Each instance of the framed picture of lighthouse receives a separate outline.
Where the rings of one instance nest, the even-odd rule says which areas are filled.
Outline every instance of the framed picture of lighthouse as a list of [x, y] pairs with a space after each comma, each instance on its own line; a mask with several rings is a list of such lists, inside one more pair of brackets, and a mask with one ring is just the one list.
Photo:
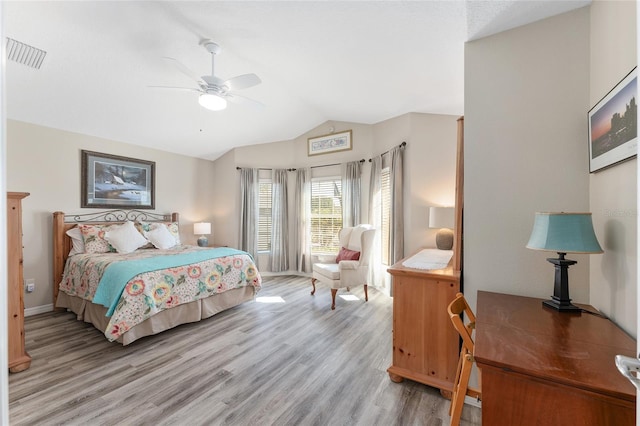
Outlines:
[[148, 161], [108, 154], [82, 150], [81, 183], [81, 208], [122, 208], [155, 209], [155, 162]]
[[638, 93], [636, 67], [629, 73], [588, 112], [589, 128], [589, 172], [595, 172], [636, 156], [638, 151], [637, 144], [637, 97]]

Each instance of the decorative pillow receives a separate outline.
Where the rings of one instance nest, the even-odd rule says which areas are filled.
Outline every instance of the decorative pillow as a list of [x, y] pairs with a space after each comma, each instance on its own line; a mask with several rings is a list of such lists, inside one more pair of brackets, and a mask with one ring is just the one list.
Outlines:
[[336, 263], [338, 263], [342, 260], [359, 260], [360, 256], [360, 252], [356, 251], [350, 250], [344, 247], [342, 247], [339, 252], [336, 258]]
[[81, 232], [78, 226], [76, 226], [65, 232], [71, 239], [72, 246], [68, 256], [72, 256], [76, 254], [80, 254], [85, 252], [85, 247], [83, 237]]
[[81, 232], [85, 248], [85, 253], [101, 253], [114, 252], [115, 250], [104, 237], [106, 232], [109, 230], [112, 225], [94, 225], [82, 224], [77, 226]]
[[173, 247], [177, 245], [175, 237], [171, 233], [165, 224], [161, 223], [153, 229], [144, 233], [144, 235], [156, 248], [161, 249], [167, 249]]
[[139, 224], [140, 229], [143, 235], [147, 232], [151, 231], [160, 225], [165, 225], [170, 233], [175, 239], [177, 245], [181, 244], [179, 233], [179, 227], [177, 222], [150, 222], [140, 221]]
[[148, 240], [137, 230], [133, 222], [127, 220], [124, 224], [111, 227], [111, 229], [106, 232], [104, 238], [115, 248], [118, 253], [130, 253], [147, 244]]

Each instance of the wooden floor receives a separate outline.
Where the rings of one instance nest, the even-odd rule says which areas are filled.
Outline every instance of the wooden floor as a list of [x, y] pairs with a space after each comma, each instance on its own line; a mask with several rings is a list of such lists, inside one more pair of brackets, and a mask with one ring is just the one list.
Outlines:
[[[392, 299], [369, 290], [369, 302], [364, 303], [362, 287], [351, 291], [361, 300], [347, 301], [337, 297], [335, 312], [330, 310], [330, 290], [321, 286], [313, 297], [309, 279], [298, 277], [272, 277], [266, 279], [259, 296], [280, 296], [285, 303], [249, 302], [201, 322], [178, 327], [158, 335], [141, 339], [126, 347], [108, 341], [92, 326], [76, 320], [72, 313], [49, 313], [26, 318], [26, 347], [33, 359], [30, 369], [9, 376], [10, 420], [12, 425], [308, 425], [447, 425], [449, 401], [441, 397], [438, 390], [408, 380], [398, 384], [390, 381], [386, 371], [391, 362]], [[465, 405], [462, 425], [480, 425], [480, 409]]]

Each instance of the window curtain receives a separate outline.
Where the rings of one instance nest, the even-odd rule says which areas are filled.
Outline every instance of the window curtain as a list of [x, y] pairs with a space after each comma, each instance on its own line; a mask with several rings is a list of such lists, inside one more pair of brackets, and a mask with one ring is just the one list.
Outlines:
[[272, 211], [271, 246], [270, 257], [270, 272], [277, 272], [287, 271], [289, 269], [288, 260], [288, 238], [289, 240], [288, 226], [287, 169], [274, 169], [272, 172]]
[[309, 273], [312, 271], [311, 260], [311, 233], [310, 229], [311, 201], [311, 172], [310, 168], [296, 169], [295, 205], [296, 223], [295, 230], [296, 258], [296, 270], [301, 273]]
[[380, 287], [384, 285], [382, 280], [384, 269], [382, 262], [381, 229], [382, 227], [382, 207], [381, 186], [382, 164], [382, 156], [377, 156], [371, 159], [371, 168], [369, 192], [369, 210], [368, 215], [370, 224], [375, 227], [377, 231], [374, 238], [371, 261], [369, 271], [368, 284], [376, 287]]
[[360, 224], [361, 218], [360, 210], [361, 198], [361, 164], [358, 160], [344, 164], [342, 172], [342, 185], [343, 227], [352, 227]]
[[244, 168], [240, 170], [240, 189], [241, 195], [240, 218], [240, 233], [239, 237], [240, 249], [245, 251], [251, 255], [257, 263], [258, 219], [259, 192], [258, 177], [258, 169], [254, 168]]
[[390, 162], [390, 171], [391, 207], [390, 218], [390, 258], [393, 264], [404, 258], [404, 223], [403, 200], [403, 176], [404, 146], [399, 146], [389, 150]]

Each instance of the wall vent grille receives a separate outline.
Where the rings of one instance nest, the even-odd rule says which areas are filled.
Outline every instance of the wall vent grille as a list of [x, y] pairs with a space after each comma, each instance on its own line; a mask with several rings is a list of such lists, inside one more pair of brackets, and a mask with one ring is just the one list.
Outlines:
[[16, 40], [7, 37], [6, 52], [7, 50], [7, 59], [11, 60], [39, 70], [47, 53], [46, 51], [39, 49]]

